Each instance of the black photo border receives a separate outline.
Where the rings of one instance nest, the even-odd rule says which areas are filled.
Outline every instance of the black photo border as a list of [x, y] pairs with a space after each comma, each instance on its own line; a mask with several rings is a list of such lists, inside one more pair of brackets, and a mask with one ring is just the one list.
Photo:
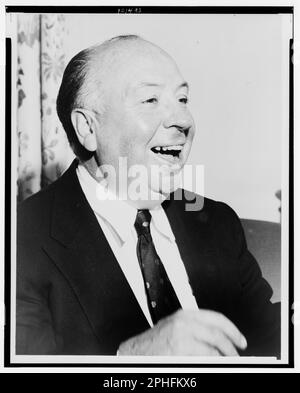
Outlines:
[[294, 7], [289, 6], [182, 6], [126, 6], [122, 5], [118, 6], [6, 6], [6, 13], [101, 13], [126, 13], [130, 9], [138, 9], [138, 13], [145, 14], [280, 14], [293, 14], [293, 20], [292, 39], [290, 39], [289, 78], [289, 214], [289, 270], [288, 274], [289, 284], [289, 309], [288, 350], [288, 362], [279, 364], [270, 363], [258, 364], [245, 363], [223, 364], [205, 363], [207, 364], [189, 363], [126, 363], [122, 362], [108, 363], [19, 363], [11, 362], [10, 352], [11, 332], [11, 216], [11, 131], [11, 96], [12, 84], [11, 75], [12, 52], [11, 38], [6, 38], [5, 100], [5, 200], [4, 204], [5, 212], [4, 222], [5, 226], [4, 235], [5, 246], [4, 251], [4, 287], [5, 317], [4, 340], [4, 367], [57, 367], [61, 368], [70, 367], [86, 367], [114, 368], [118, 367], [135, 368], [179, 368], [183, 370], [187, 368], [199, 369], [206, 368], [294, 368], [294, 326], [292, 321], [293, 313], [292, 306], [294, 302], [294, 66], [292, 61], [293, 55], [294, 27]]

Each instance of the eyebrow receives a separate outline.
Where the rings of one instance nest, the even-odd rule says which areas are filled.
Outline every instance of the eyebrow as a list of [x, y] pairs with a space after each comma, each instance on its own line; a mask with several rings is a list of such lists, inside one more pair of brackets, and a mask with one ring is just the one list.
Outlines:
[[189, 89], [189, 85], [187, 81], [184, 81], [183, 83], [179, 85], [178, 89], [183, 88], [183, 87], [187, 88], [188, 91]]
[[[163, 87], [164, 85], [164, 84], [148, 82], [140, 82], [136, 87], [136, 88], [149, 87]], [[185, 81], [179, 85], [176, 89], [177, 90], [181, 89], [179, 88], [184, 88], [184, 87], [188, 89], [189, 91], [189, 86], [188, 82]]]

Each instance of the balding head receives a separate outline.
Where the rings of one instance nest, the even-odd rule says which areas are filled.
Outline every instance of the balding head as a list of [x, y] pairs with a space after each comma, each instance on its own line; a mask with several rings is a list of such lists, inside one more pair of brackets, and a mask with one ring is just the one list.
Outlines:
[[[151, 194], [159, 196], [152, 199], [154, 204], [161, 201], [160, 197], [166, 190], [161, 183], [172, 182], [176, 175], [183, 167], [189, 154], [194, 134], [194, 126], [193, 119], [188, 107], [188, 85], [173, 59], [165, 52], [155, 45], [136, 36], [127, 36], [115, 38], [82, 51], [71, 60], [66, 69], [57, 101], [58, 113], [66, 131], [74, 151], [94, 178], [98, 179], [98, 168], [105, 172], [108, 167], [111, 175], [105, 178], [109, 187], [114, 189], [114, 182], [119, 185], [123, 194], [123, 183], [129, 184], [128, 190], [135, 187], [133, 172], [138, 168], [145, 174], [142, 183]], [[148, 198], [144, 198], [141, 204], [130, 197], [132, 203], [141, 208], [152, 206]], [[153, 168], [155, 168], [155, 182], [152, 175]]]
[[115, 37], [100, 44], [92, 46], [80, 52], [72, 58], [65, 69], [57, 100], [57, 112], [60, 120], [67, 134], [70, 144], [76, 155], [83, 160], [87, 160], [91, 157], [91, 153], [85, 150], [78, 140], [71, 121], [71, 113], [74, 108], [83, 108], [95, 111], [100, 114], [105, 111], [105, 93], [109, 84], [109, 79], [117, 76], [120, 69], [126, 67], [130, 70], [130, 62], [157, 56], [165, 57], [170, 59], [169, 55], [159, 47], [135, 35], [127, 35]]

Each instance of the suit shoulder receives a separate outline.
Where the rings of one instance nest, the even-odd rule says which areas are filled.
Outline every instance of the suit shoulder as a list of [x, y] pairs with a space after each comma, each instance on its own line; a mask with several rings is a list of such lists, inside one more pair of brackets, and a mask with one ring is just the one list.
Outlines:
[[29, 197], [19, 204], [17, 208], [17, 221], [18, 235], [29, 235], [42, 230], [47, 224], [51, 218], [51, 211], [55, 190], [57, 188], [59, 180], [57, 180], [50, 185], [33, 195]]
[[246, 245], [245, 240], [244, 231], [240, 219], [235, 211], [226, 203], [208, 198], [204, 197], [203, 200], [203, 206], [201, 210], [195, 213], [193, 221], [199, 226], [206, 229], [211, 235], [215, 242], [223, 251], [232, 255], [240, 255], [242, 248]]
[[233, 222], [240, 221], [235, 211], [227, 204], [221, 201], [214, 200], [200, 195], [187, 190], [183, 190], [181, 189], [178, 195], [182, 194], [182, 198], [178, 198], [180, 206], [180, 209], [188, 213], [201, 221], [212, 221], [216, 220], [218, 221]]
[[33, 212], [37, 212], [45, 209], [45, 204], [46, 206], [51, 202], [53, 195], [53, 188], [55, 184], [55, 182], [49, 186], [39, 191], [18, 204], [18, 215], [22, 216]]
[[231, 206], [230, 206], [226, 203], [208, 198], [204, 198], [204, 210], [206, 210], [210, 211], [213, 217], [218, 219], [219, 220], [221, 219], [226, 221], [232, 221], [236, 222], [237, 220], [239, 221], [238, 215], [237, 214]]

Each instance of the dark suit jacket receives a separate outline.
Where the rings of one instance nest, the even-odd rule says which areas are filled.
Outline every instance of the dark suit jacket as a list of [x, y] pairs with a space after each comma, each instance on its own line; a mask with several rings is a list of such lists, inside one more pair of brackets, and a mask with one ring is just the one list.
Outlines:
[[[115, 354], [121, 342], [148, 329], [149, 325], [84, 195], [76, 177], [76, 159], [63, 176], [47, 188], [24, 201], [19, 207], [17, 226], [17, 315], [16, 354]], [[233, 321], [245, 335], [249, 344], [246, 355], [280, 355], [280, 308], [270, 303], [272, 289], [262, 277], [257, 263], [248, 251], [240, 222], [233, 210], [223, 203], [205, 199], [203, 210], [196, 212], [185, 212], [185, 201], [172, 200], [164, 202], [164, 207], [174, 234], [199, 308], [219, 311]]]

